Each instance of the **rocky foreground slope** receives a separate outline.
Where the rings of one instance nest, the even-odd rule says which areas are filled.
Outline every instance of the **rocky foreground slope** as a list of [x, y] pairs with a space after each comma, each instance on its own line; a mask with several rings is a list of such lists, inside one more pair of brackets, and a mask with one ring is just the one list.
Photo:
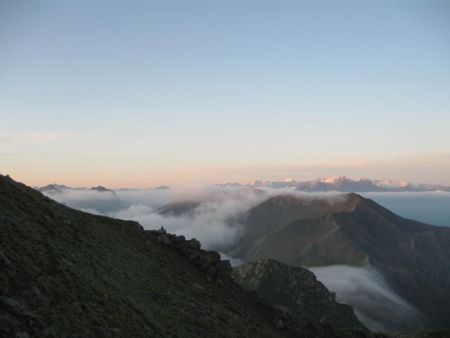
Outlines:
[[339, 329], [347, 329], [351, 328], [359, 330], [366, 330], [356, 317], [351, 307], [347, 305], [337, 303], [335, 299], [335, 294], [328, 291], [324, 285], [318, 281], [314, 274], [310, 271], [301, 267], [293, 267], [271, 259], [263, 259], [233, 268], [232, 278], [248, 290], [254, 290], [264, 299], [275, 306], [287, 312], [291, 312], [294, 316], [313, 319]]
[[351, 330], [338, 330], [313, 318], [305, 318], [297, 322], [282, 311], [269, 306], [255, 294], [244, 290], [231, 280], [229, 263], [221, 261], [217, 252], [203, 251], [196, 240], [186, 240], [181, 236], [170, 235], [163, 231], [144, 231], [138, 223], [91, 215], [65, 207], [47, 198], [37, 191], [15, 182], [8, 177], [0, 176], [0, 337], [243, 337], [364, 337], [373, 335], [365, 331]]
[[428, 319], [427, 327], [450, 328], [450, 228], [433, 226], [402, 218], [372, 201], [355, 194], [348, 194], [326, 198], [301, 198], [291, 195], [274, 196], [253, 208], [240, 217], [239, 221], [244, 228], [241, 240], [227, 251], [230, 256], [242, 258], [246, 263], [262, 258], [271, 258], [295, 266], [325, 266], [339, 264], [355, 266], [372, 266], [381, 272], [391, 286], [405, 299], [416, 306]]

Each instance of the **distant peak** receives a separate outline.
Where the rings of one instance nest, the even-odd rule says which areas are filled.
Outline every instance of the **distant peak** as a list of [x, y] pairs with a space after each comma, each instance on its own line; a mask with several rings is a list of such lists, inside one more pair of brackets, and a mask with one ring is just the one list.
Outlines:
[[170, 188], [170, 186], [162, 185], [160, 186], [158, 186], [152, 189], [156, 190], [169, 190]]
[[323, 178], [319, 178], [318, 181], [321, 182], [325, 183], [334, 184], [345, 181], [349, 180], [344, 176], [331, 176], [329, 177]]
[[5, 185], [9, 183], [14, 182], [12, 178], [8, 175], [1, 175], [0, 173], [0, 183], [1, 185]]
[[296, 190], [306, 192], [329, 192], [333, 191], [340, 192], [394, 192], [425, 191], [450, 191], [450, 187], [436, 184], [417, 184], [402, 180], [381, 180], [365, 178], [357, 178], [353, 179], [345, 176], [327, 176], [329, 177], [318, 178], [311, 180], [297, 181], [291, 177], [281, 181], [267, 181], [257, 180], [246, 186], [253, 188], [266, 188], [285, 189]]
[[360, 202], [364, 200], [364, 198], [360, 195], [356, 193], [348, 193], [346, 194], [347, 198], [348, 207], [350, 210], [348, 211], [353, 211]]
[[54, 184], [49, 184], [45, 186], [38, 188], [39, 191], [45, 193], [60, 193], [66, 190], [70, 189], [71, 188], [64, 185], [53, 183]]
[[92, 190], [102, 192], [111, 192], [113, 191], [102, 186], [96, 186], [98, 187], [93, 187], [89, 190]]

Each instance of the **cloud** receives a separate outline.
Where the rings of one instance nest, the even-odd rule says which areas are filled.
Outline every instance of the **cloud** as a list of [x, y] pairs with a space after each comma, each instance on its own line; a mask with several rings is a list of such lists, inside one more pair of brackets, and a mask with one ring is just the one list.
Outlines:
[[331, 291], [336, 292], [336, 301], [352, 306], [358, 319], [370, 329], [376, 332], [398, 332], [412, 330], [416, 330], [424, 326], [425, 321], [425, 317], [410, 304], [397, 295], [387, 283], [382, 275], [373, 268], [369, 267], [355, 267], [339, 265], [311, 268], [310, 269], [323, 284]]
[[[236, 241], [240, 234], [241, 228], [235, 224], [230, 224], [230, 218], [247, 210], [269, 196], [253, 189], [241, 188], [222, 188], [211, 186], [191, 186], [164, 190], [153, 189], [135, 190], [119, 190], [114, 193], [93, 191], [88, 189], [65, 189], [58, 193], [46, 192], [48, 196], [71, 207], [96, 214], [101, 214], [120, 219], [137, 221], [146, 229], [158, 229], [162, 226], [169, 232], [182, 235], [188, 238], [197, 238], [205, 249], [219, 249]], [[187, 201], [196, 201], [199, 205], [186, 212], [176, 216], [171, 214], [163, 215], [158, 213], [158, 209], [167, 205], [172, 205]]]
[[[133, 204], [125, 210], [114, 213], [109, 213], [109, 216], [124, 219], [132, 219], [141, 223], [145, 229], [156, 229], [162, 226], [168, 231], [177, 234], [181, 234], [189, 238], [197, 238], [205, 248], [212, 248], [216, 249], [230, 244], [236, 241], [240, 234], [240, 227], [229, 224], [229, 218], [247, 210], [261, 201], [263, 197], [250, 189], [221, 189], [213, 187], [197, 187], [193, 189], [179, 189], [161, 192], [153, 191], [149, 194], [138, 196], [147, 201], [147, 204]], [[177, 216], [170, 215], [164, 216], [157, 213], [155, 209], [154, 199], [154, 195], [162, 194], [173, 203], [188, 201], [198, 201], [199, 205], [188, 212]]]
[[[264, 200], [276, 195], [285, 194], [293, 194], [307, 201], [322, 197], [329, 203], [335, 203], [345, 199], [345, 195], [341, 193], [323, 193], [319, 194], [298, 192], [285, 189], [269, 189], [263, 190], [248, 188], [192, 185], [169, 189], [118, 190], [114, 192], [103, 192], [87, 189], [65, 189], [58, 193], [46, 192], [48, 196], [71, 207], [95, 214], [101, 214], [120, 219], [137, 221], [146, 229], [158, 229], [162, 226], [169, 232], [184, 236], [188, 238], [196, 238], [201, 242], [203, 247], [218, 250], [238, 240], [242, 230], [240, 224], [232, 223], [233, 217], [248, 210]], [[176, 203], [182, 203], [187, 201], [199, 203], [186, 212], [175, 215], [169, 213], [164, 215], [157, 212], [163, 206], [172, 205], [176, 208]]]
[[222, 260], [229, 260], [231, 265], [231, 266], [236, 267], [234, 266], [239, 266], [243, 264], [243, 262], [242, 260], [238, 258], [234, 258], [229, 256], [222, 252], [219, 252], [220, 256]]
[[87, 189], [63, 189], [62, 191], [57, 193], [47, 192], [46, 195], [59, 202], [73, 208], [90, 212], [96, 214], [102, 214], [106, 215], [108, 213], [117, 211], [126, 208], [126, 204], [118, 197], [118, 195], [112, 192], [103, 192]]
[[[57, 194], [47, 194], [52, 198], [71, 207], [88, 211], [97, 214], [101, 214], [124, 219], [132, 219], [138, 221], [147, 229], [154, 229], [164, 226], [170, 231], [199, 239], [204, 245], [211, 248], [217, 245], [219, 250], [221, 244], [230, 243], [239, 237], [239, 230], [231, 228], [227, 221], [229, 217], [245, 211], [265, 199], [282, 194], [289, 194], [297, 196], [306, 201], [321, 198], [331, 204], [341, 202], [346, 198], [345, 194], [334, 192], [305, 193], [289, 189], [254, 189], [235, 187], [226, 187], [195, 185], [166, 189], [142, 189], [136, 190], [128, 189], [116, 190], [115, 193], [109, 192], [102, 192], [86, 189], [69, 189]], [[427, 223], [441, 225], [449, 225], [450, 213], [447, 206], [450, 201], [450, 192], [415, 192], [389, 193], [364, 193], [363, 195], [373, 199], [402, 216], [419, 220]], [[178, 217], [159, 215], [156, 211], [167, 204], [196, 200], [200, 204], [193, 214], [182, 215]]]

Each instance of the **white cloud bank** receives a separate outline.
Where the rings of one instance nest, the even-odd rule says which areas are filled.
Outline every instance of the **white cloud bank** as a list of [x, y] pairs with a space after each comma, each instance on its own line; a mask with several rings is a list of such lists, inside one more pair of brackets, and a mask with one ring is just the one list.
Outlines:
[[425, 319], [413, 306], [397, 295], [387, 283], [382, 275], [373, 268], [369, 267], [355, 267], [340, 265], [311, 268], [310, 269], [323, 284], [331, 291], [335, 292], [337, 301], [352, 306], [358, 319], [370, 329], [376, 332], [398, 332], [412, 330], [416, 330], [422, 327]]
[[[72, 207], [95, 214], [101, 214], [120, 219], [137, 221], [146, 229], [158, 229], [162, 226], [169, 232], [191, 238], [196, 238], [201, 242], [203, 248], [216, 249], [233, 243], [238, 237], [240, 233], [240, 227], [229, 224], [231, 217], [245, 211], [269, 197], [260, 191], [252, 189], [230, 188], [196, 186], [176, 189], [119, 190], [114, 193], [110, 192], [101, 192], [89, 190], [78, 190], [66, 189], [59, 193], [47, 193], [48, 196], [60, 202]], [[199, 202], [198, 206], [194, 207], [188, 212], [179, 215], [167, 214], [163, 215], [157, 212], [161, 207], [187, 201]]]

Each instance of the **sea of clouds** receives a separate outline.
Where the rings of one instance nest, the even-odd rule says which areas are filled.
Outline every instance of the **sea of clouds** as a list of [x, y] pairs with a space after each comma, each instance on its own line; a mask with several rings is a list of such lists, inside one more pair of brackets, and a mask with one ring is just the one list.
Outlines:
[[[191, 238], [197, 238], [205, 249], [213, 249], [219, 251], [239, 240], [242, 230], [238, 222], [233, 223], [233, 218], [275, 195], [282, 194], [295, 194], [305, 199], [321, 197], [326, 199], [331, 203], [344, 197], [343, 193], [301, 193], [293, 190], [273, 189], [255, 189], [240, 187], [197, 186], [166, 189], [119, 190], [102, 192], [86, 189], [65, 189], [57, 193], [45, 193], [50, 197], [71, 207], [95, 214], [99, 214], [121, 219], [138, 221], [145, 229], [158, 229], [163, 227], [169, 232]], [[359, 319], [368, 327], [374, 331], [393, 332], [421, 328], [424, 317], [413, 307], [396, 294], [388, 285], [381, 274], [369, 267], [330, 266], [311, 269], [330, 291], [336, 292], [338, 301], [351, 305]], [[437, 224], [450, 225], [450, 193], [434, 192], [426, 192], [396, 193], [365, 193], [364, 196], [371, 198], [403, 216], [420, 219], [426, 222]], [[161, 208], [175, 205], [186, 201], [199, 203], [186, 212], [179, 214], [160, 214]], [[222, 254], [224, 258], [230, 259], [233, 265], [241, 264], [239, 257], [232, 258]], [[427, 211], [428, 206], [438, 210]]]
[[[268, 195], [259, 190], [238, 188], [222, 188], [214, 186], [190, 186], [181, 188], [165, 189], [121, 190], [113, 192], [101, 192], [93, 190], [81, 190], [65, 189], [61, 192], [55, 193], [45, 193], [50, 197], [68, 206], [95, 214], [99, 214], [121, 219], [138, 221], [145, 229], [157, 229], [164, 227], [168, 232], [199, 240], [205, 249], [216, 249], [230, 244], [238, 239], [241, 228], [230, 223], [230, 219], [234, 216], [241, 213], [262, 202]], [[166, 214], [159, 214], [160, 209], [168, 205], [174, 205], [187, 201], [200, 203], [192, 211], [180, 215]]]

